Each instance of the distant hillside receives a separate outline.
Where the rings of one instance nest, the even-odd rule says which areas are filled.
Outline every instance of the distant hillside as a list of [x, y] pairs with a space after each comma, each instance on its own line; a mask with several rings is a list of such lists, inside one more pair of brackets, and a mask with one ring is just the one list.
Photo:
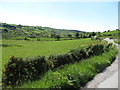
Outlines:
[[103, 31], [105, 32], [101, 33], [102, 36], [107, 37], [120, 38], [120, 30], [116, 29], [117, 30], [111, 30], [113, 31], [107, 30], [109, 31]]
[[58, 39], [61, 38], [61, 40], [69, 40], [73, 39], [86, 38], [90, 38], [96, 36], [104, 38], [109, 37], [118, 38], [119, 35], [120, 37], [120, 30], [114, 30], [110, 31], [110, 30], [102, 32], [86, 32], [75, 30], [59, 29], [51, 28], [49, 27], [35, 26], [20, 25], [12, 24], [0, 23], [0, 31], [2, 31], [2, 38], [4, 39], [25, 40], [32, 40], [34, 39], [39, 41], [40, 40], [44, 40], [42, 41], [49, 40], [56, 40], [56, 36]]
[[82, 32], [83, 31], [73, 30], [59, 29], [52, 28], [48, 27], [36, 26], [30, 26], [20, 25], [12, 24], [0, 23], [0, 28], [2, 31], [2, 36], [3, 38], [16, 37], [28, 37], [32, 38], [41, 37], [50, 37], [56, 35], [61, 35], [59, 36], [64, 37], [68, 36], [68, 34], [74, 35], [78, 32]]

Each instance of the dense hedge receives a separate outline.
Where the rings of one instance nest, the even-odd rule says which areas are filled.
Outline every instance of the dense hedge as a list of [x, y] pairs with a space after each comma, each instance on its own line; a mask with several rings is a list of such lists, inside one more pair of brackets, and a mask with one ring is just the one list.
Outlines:
[[66, 54], [56, 55], [50, 55], [48, 58], [48, 60], [53, 62], [54, 66], [54, 67], [51, 68], [56, 68], [62, 65], [68, 64], [74, 62], [74, 59], [71, 54], [67, 53]]
[[92, 45], [86, 48], [80, 49], [78, 48], [70, 51], [69, 53], [57, 55], [50, 55], [48, 59], [50, 61], [51, 61], [54, 67], [51, 68], [54, 68], [59, 67], [59, 66], [71, 63], [77, 61], [79, 61], [83, 59], [86, 59], [92, 56], [96, 55], [100, 55], [105, 52], [110, 50], [110, 49], [112, 45], [111, 43], [109, 44], [103, 44], [105, 45], [102, 44]]
[[10, 59], [10, 61], [8, 63], [7, 65], [6, 63], [5, 70], [3, 73], [3, 80], [2, 80], [4, 85], [6, 86], [7, 85], [15, 86], [21, 84], [23, 81], [34, 80], [38, 79], [42, 74], [43, 76], [43, 74], [47, 69], [47, 65], [44, 57], [39, 56], [32, 58], [28, 58], [22, 59], [24, 58], [19, 58], [12, 56]]
[[54, 69], [60, 66], [71, 63], [76, 61], [80, 61], [80, 60], [88, 58], [95, 55], [100, 55], [104, 52], [109, 51], [112, 46], [112, 44], [99, 44], [95, 45], [92, 45], [86, 48], [82, 49], [77, 49], [79, 48], [72, 50], [70, 50], [70, 52], [65, 54], [55, 55], [50, 55], [46, 60], [44, 56], [40, 56], [25, 58], [20, 58], [12, 56], [10, 59], [10, 61], [6, 64], [5, 69], [3, 72], [3, 78], [2, 76], [3, 80], [3, 85], [5, 86], [9, 86], [7, 85], [13, 86], [11, 87], [17, 86], [21, 84], [25, 81], [29, 81], [36, 80], [42, 76], [48, 69]]

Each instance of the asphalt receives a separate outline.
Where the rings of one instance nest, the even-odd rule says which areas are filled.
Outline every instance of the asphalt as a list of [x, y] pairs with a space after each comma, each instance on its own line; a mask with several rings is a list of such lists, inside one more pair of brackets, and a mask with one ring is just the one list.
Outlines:
[[118, 79], [118, 74], [120, 71], [120, 60], [119, 62], [120, 58], [120, 45], [116, 44], [112, 41], [114, 40], [108, 38], [104, 39], [109, 42], [113, 43], [116, 45], [117, 45], [118, 49], [119, 49], [119, 53], [114, 62], [101, 73], [95, 76], [93, 80], [87, 83], [88, 84], [84, 87], [87, 88], [97, 88], [95, 89], [100, 88], [119, 88], [120, 90], [119, 84], [118, 86], [118, 81], [119, 77]]

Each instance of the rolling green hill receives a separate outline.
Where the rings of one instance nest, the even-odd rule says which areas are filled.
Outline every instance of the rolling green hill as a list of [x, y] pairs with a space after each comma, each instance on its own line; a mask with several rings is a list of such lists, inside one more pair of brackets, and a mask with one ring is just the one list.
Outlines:
[[62, 37], [68, 37], [68, 36], [70, 33], [73, 37], [77, 32], [81, 32], [83, 31], [73, 30], [59, 29], [52, 28], [48, 27], [36, 26], [32, 26], [18, 25], [12, 24], [0, 23], [0, 28], [2, 31], [2, 37], [6, 39], [9, 39], [15, 37], [19, 37], [19, 39], [21, 39], [25, 37], [30, 38], [34, 38], [45, 37], [52, 38], [56, 35], [60, 35]]
[[90, 38], [95, 36], [103, 38], [110, 37], [114, 38], [118, 38], [119, 35], [120, 37], [120, 30], [117, 29], [115, 30], [110, 31], [110, 30], [102, 32], [85, 32], [77, 30], [73, 30], [59, 29], [49, 27], [35, 26], [20, 25], [20, 24], [18, 25], [14, 24], [0, 23], [0, 29], [2, 32], [2, 37], [3, 39], [18, 40], [30, 40], [45, 41], [52, 41], [56, 40], [57, 37], [58, 39], [61, 38], [61, 40], [67, 40], [76, 39], [76, 37], [76, 36], [78, 32], [78, 36], [77, 38]]
[[120, 38], [120, 30], [113, 30], [111, 31], [106, 31], [100, 34], [104, 37], [109, 37], [116, 38]]

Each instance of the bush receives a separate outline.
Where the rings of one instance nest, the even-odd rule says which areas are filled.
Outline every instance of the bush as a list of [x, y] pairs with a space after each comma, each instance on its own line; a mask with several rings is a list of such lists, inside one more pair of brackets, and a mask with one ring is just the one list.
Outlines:
[[79, 61], [79, 60], [87, 58], [87, 54], [85, 50], [86, 49], [81, 49], [80, 51], [78, 50], [71, 53], [72, 57], [73, 57], [74, 61]]
[[37, 41], [41, 41], [40, 38], [37, 38]]
[[60, 55], [50, 55], [48, 58], [48, 60], [52, 61], [54, 65], [54, 68], [58, 67], [62, 65], [68, 64], [72, 62], [73, 62], [74, 59], [73, 58], [70, 54], [62, 54]]
[[1, 44], [0, 46], [5, 47], [11, 47], [11, 45], [9, 44]]
[[101, 55], [104, 51], [104, 47], [101, 43], [101, 45], [94, 45], [91, 50], [93, 51], [93, 55]]
[[19, 85], [24, 81], [28, 81], [29, 79], [29, 81], [38, 79], [41, 75], [42, 76], [47, 69], [47, 66], [44, 56], [40, 57], [42, 56], [40, 56], [29, 58], [24, 58], [26, 59], [20, 58], [19, 58], [12, 56], [10, 59], [10, 61], [8, 63], [7, 65], [6, 63], [5, 70], [3, 73], [3, 81], [2, 79], [4, 86], [10, 85], [14, 87], [15, 86]]
[[50, 68], [56, 68], [62, 65], [68, 64], [74, 62], [75, 61], [79, 61], [83, 59], [86, 59], [92, 56], [96, 55], [100, 55], [104, 52], [109, 51], [112, 45], [111, 43], [109, 44], [101, 45], [103, 44], [92, 45], [86, 48], [81, 49], [79, 48], [71, 50], [70, 51], [69, 53], [57, 55], [51, 55], [48, 57], [48, 61], [52, 63], [51, 66], [55, 66]]
[[111, 43], [107, 44], [106, 45], [105, 43], [104, 48], [105, 51], [109, 51], [109, 49], [114, 45]]
[[31, 40], [29, 39], [25, 37], [24, 40]]

